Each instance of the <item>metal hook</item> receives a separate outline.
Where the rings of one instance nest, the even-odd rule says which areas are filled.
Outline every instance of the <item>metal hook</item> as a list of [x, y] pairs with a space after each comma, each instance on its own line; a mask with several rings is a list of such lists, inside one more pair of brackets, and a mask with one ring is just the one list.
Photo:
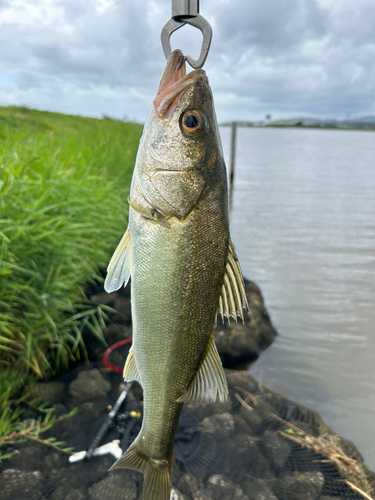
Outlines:
[[170, 40], [172, 33], [186, 24], [189, 24], [199, 29], [203, 35], [203, 41], [200, 56], [197, 60], [193, 59], [191, 56], [187, 56], [187, 61], [194, 69], [198, 69], [202, 68], [207, 58], [211, 43], [212, 37], [212, 29], [209, 23], [198, 13], [195, 17], [176, 17], [169, 20], [164, 27], [161, 33], [161, 39], [162, 47], [167, 60], [172, 52]]

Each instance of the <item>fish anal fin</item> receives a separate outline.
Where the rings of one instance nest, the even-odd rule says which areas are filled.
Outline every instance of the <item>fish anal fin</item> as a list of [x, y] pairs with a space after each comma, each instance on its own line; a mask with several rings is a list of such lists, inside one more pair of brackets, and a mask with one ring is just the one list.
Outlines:
[[223, 283], [222, 292], [219, 302], [219, 312], [224, 322], [224, 317], [227, 317], [229, 322], [231, 316], [237, 323], [237, 317], [241, 318], [242, 322], [244, 322], [244, 318], [243, 309], [249, 310], [248, 302], [246, 296], [244, 282], [242, 273], [238, 258], [235, 252], [231, 241], [229, 241], [228, 255]]
[[127, 229], [116, 249], [111, 259], [107, 269], [107, 274], [104, 285], [105, 290], [109, 293], [118, 290], [122, 285], [126, 286], [129, 280], [131, 273], [131, 262], [132, 258], [131, 243], [131, 235], [129, 229]]
[[123, 374], [125, 381], [129, 382], [130, 381], [134, 380], [141, 384], [140, 375], [136, 364], [136, 360], [132, 349], [130, 349], [126, 361]]
[[218, 398], [220, 402], [226, 401], [228, 394], [228, 387], [224, 371], [222, 365], [214, 340], [211, 334], [200, 366], [194, 378], [186, 392], [176, 402], [210, 403], [216, 402]]
[[116, 469], [123, 468], [135, 470], [144, 474], [143, 495], [143, 500], [170, 500], [173, 463], [173, 452], [168, 459], [162, 460], [153, 460], [142, 453], [139, 447], [139, 436], [118, 461], [110, 468], [110, 471]]

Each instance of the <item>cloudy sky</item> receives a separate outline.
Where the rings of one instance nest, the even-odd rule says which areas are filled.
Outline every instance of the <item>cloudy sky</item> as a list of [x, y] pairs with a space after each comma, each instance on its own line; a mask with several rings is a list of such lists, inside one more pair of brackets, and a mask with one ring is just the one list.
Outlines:
[[[262, 119], [267, 112], [277, 118], [297, 116], [346, 117], [349, 112], [351, 116], [375, 114], [375, 0], [201, 0], [201, 13], [213, 26], [212, 48], [205, 66], [213, 89], [219, 121], [238, 119]], [[157, 87], [165, 62], [160, 42], [160, 31], [171, 15], [171, 0], [0, 0], [0, 105], [21, 104], [37, 108], [93, 116], [109, 115], [144, 121]], [[197, 57], [200, 51], [201, 37], [199, 30], [185, 26], [172, 35], [172, 46]]]

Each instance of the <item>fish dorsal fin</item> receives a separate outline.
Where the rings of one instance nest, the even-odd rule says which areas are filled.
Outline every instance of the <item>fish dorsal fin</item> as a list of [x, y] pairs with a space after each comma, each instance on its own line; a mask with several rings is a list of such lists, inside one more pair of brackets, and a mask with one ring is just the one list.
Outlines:
[[243, 308], [249, 309], [248, 303], [245, 291], [243, 277], [239, 262], [231, 241], [229, 241], [228, 256], [221, 295], [219, 301], [219, 310], [218, 310], [224, 322], [224, 317], [227, 317], [229, 322], [231, 316], [237, 323], [237, 317], [241, 318], [242, 322], [244, 322]]
[[107, 276], [104, 285], [105, 290], [109, 293], [118, 290], [122, 285], [126, 286], [129, 280], [131, 272], [131, 262], [132, 258], [131, 245], [131, 235], [129, 229], [127, 229], [116, 249], [111, 259], [107, 269]]
[[132, 349], [130, 349], [126, 361], [123, 374], [125, 381], [129, 382], [130, 381], [134, 380], [141, 384], [140, 375], [137, 367], [135, 358], [134, 353]]
[[188, 389], [177, 401], [180, 402], [207, 403], [216, 402], [218, 398], [220, 402], [226, 401], [228, 394], [228, 388], [226, 379], [220, 358], [214, 341], [213, 334], [211, 334], [200, 366], [195, 376]]

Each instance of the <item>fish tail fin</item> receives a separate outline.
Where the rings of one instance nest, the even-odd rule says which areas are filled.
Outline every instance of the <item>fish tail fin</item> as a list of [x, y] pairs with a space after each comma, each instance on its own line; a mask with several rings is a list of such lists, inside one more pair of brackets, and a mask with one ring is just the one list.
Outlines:
[[[143, 500], [170, 500], [171, 493], [172, 479], [172, 467], [167, 466], [162, 468], [156, 468], [150, 465], [148, 470], [145, 471], [145, 477], [143, 487]], [[172, 463], [173, 466], [173, 460]]]
[[128, 449], [124, 454], [110, 469], [125, 468], [138, 471], [144, 473], [143, 496], [143, 500], [169, 500], [171, 493], [172, 474], [173, 468], [173, 450], [168, 459], [162, 460], [154, 460], [143, 455], [139, 447], [138, 438]]

